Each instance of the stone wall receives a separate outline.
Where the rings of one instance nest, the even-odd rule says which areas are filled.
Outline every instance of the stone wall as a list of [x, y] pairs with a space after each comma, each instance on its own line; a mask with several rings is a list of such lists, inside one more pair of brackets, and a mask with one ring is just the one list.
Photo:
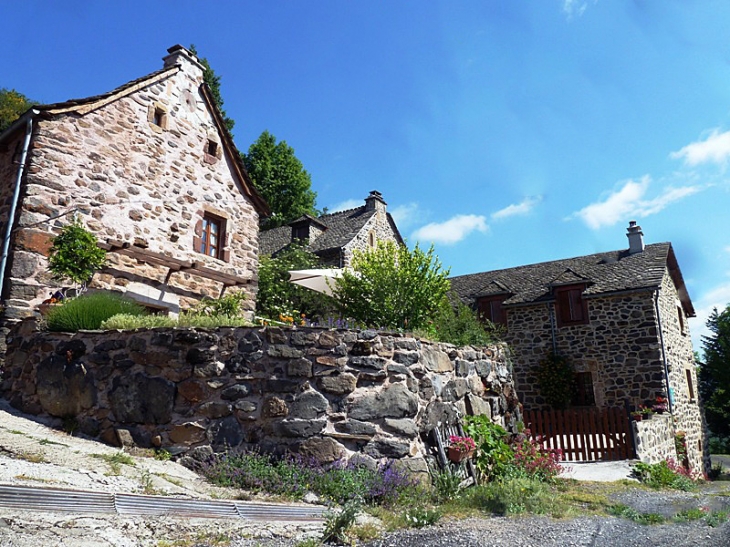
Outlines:
[[369, 244], [370, 236], [372, 232], [375, 242], [393, 241], [391, 242], [398, 243], [393, 227], [388, 220], [386, 212], [385, 205], [376, 207], [376, 213], [367, 222], [364, 226], [357, 234], [343, 249], [343, 262], [342, 266], [349, 266], [356, 251], [365, 251], [371, 248]]
[[661, 328], [666, 357], [669, 385], [669, 392], [672, 403], [672, 412], [674, 416], [673, 433], [685, 432], [688, 458], [691, 469], [702, 472], [708, 472], [711, 466], [704, 413], [700, 407], [696, 367], [687, 317], [679, 302], [672, 278], [665, 272], [658, 301], [661, 317]]
[[[71, 219], [74, 210], [83, 222], [100, 240], [113, 239], [249, 280], [242, 288], [251, 296], [244, 304], [252, 312], [257, 285], [258, 251], [258, 214], [250, 198], [245, 194], [202, 94], [202, 67], [188, 56], [180, 55], [167, 61], [182, 64], [141, 88], [81, 113], [76, 111], [37, 118], [20, 202], [6, 289], [6, 318], [12, 320], [34, 315], [34, 308], [60, 286], [47, 272], [47, 257], [50, 238]], [[109, 253], [107, 267], [95, 275], [91, 286], [123, 292], [148, 304], [155, 302], [173, 312], [206, 296], [218, 297], [223, 284], [196, 275], [191, 271], [171, 271], [166, 267], [139, 263], [132, 257]], [[226, 235], [222, 244], [225, 261], [202, 254], [193, 247], [204, 214], [212, 214], [226, 221]], [[8, 167], [13, 151], [11, 142], [7, 151], [0, 151], [0, 199], [5, 200], [15, 170]], [[164, 112], [164, 122], [158, 125], [151, 119], [156, 108]], [[215, 143], [216, 156], [209, 154], [209, 142]]]
[[672, 458], [676, 463], [677, 459], [674, 438], [674, 429], [672, 417], [669, 413], [664, 414], [655, 414], [652, 419], [639, 421], [632, 421], [637, 457], [640, 461], [647, 463], [655, 463]]
[[553, 303], [509, 308], [508, 315], [509, 326], [506, 338], [515, 354], [515, 383], [525, 408], [549, 408], [538, 390], [537, 371], [540, 362], [553, 348], [553, 336], [557, 353], [568, 357], [577, 372], [591, 372], [596, 407], [624, 407], [626, 402], [635, 407], [651, 400], [665, 392], [661, 349], [652, 292], [646, 291], [616, 296], [586, 298], [589, 317], [589, 324], [555, 327]]
[[275, 453], [291, 450], [329, 461], [359, 453], [365, 459], [402, 458], [412, 470], [425, 472], [423, 434], [440, 422], [451, 422], [463, 414], [486, 414], [514, 433], [521, 415], [505, 347], [459, 348], [389, 333], [341, 331], [312, 328], [223, 328], [205, 331], [186, 328], [65, 334], [32, 332], [33, 322], [27, 321], [11, 332], [3, 390], [12, 405], [30, 414], [74, 418], [81, 432], [113, 444], [129, 438], [141, 446], [161, 446], [190, 458], [200, 458], [214, 451], [255, 447]]

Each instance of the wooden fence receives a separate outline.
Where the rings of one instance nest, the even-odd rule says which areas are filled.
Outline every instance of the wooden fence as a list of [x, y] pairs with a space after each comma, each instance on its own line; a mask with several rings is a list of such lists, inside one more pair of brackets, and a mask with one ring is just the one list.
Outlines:
[[635, 457], [634, 441], [627, 411], [622, 408], [608, 408], [604, 409], [589, 408], [581, 409], [538, 411], [524, 411], [524, 426], [529, 429], [533, 438], [538, 439], [545, 448], [562, 449], [564, 461], [603, 461], [631, 459]]

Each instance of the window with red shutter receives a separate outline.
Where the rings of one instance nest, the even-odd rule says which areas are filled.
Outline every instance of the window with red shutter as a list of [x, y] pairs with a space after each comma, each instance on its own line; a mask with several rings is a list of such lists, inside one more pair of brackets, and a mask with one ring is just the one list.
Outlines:
[[578, 324], [588, 324], [587, 304], [582, 295], [584, 288], [583, 284], [580, 286], [570, 286], [555, 288], [555, 301], [558, 326], [562, 326]]
[[506, 296], [500, 295], [501, 296], [482, 297], [477, 300], [477, 309], [479, 317], [490, 321], [493, 323], [507, 326], [507, 311], [504, 309], [503, 304]]

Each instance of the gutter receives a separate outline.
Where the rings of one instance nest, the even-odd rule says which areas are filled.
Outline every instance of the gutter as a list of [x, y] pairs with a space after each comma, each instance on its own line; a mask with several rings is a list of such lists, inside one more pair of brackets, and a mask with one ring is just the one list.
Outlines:
[[670, 414], [673, 415], [673, 400], [669, 377], [669, 369], [667, 359], [660, 312], [658, 300], [659, 298], [659, 288], [656, 288], [654, 292], [654, 302], [657, 318], [657, 322], [659, 333], [662, 357], [663, 366], [667, 390], [667, 398], [669, 405], [668, 409]]
[[5, 283], [5, 273], [8, 261], [10, 240], [15, 220], [15, 216], [20, 194], [21, 183], [25, 170], [27, 157], [33, 130], [33, 116], [39, 114], [39, 111], [31, 109], [28, 113], [26, 122], [26, 131], [23, 143], [23, 147], [16, 177], [11, 205], [7, 220], [6, 228], [2, 246], [2, 255], [0, 259], [0, 297]]

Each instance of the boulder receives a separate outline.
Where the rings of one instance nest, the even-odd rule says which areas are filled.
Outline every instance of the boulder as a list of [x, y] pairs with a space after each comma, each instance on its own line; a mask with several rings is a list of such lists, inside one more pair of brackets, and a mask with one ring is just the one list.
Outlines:
[[111, 409], [118, 421], [124, 423], [148, 423], [161, 424], [170, 422], [175, 396], [175, 384], [162, 378], [150, 376], [140, 373], [129, 376], [120, 376], [115, 378], [109, 397]]
[[367, 421], [376, 419], [414, 417], [418, 410], [418, 397], [414, 394], [403, 384], [399, 383], [390, 386], [375, 394], [366, 396], [355, 400], [351, 403], [348, 415], [353, 419]]

